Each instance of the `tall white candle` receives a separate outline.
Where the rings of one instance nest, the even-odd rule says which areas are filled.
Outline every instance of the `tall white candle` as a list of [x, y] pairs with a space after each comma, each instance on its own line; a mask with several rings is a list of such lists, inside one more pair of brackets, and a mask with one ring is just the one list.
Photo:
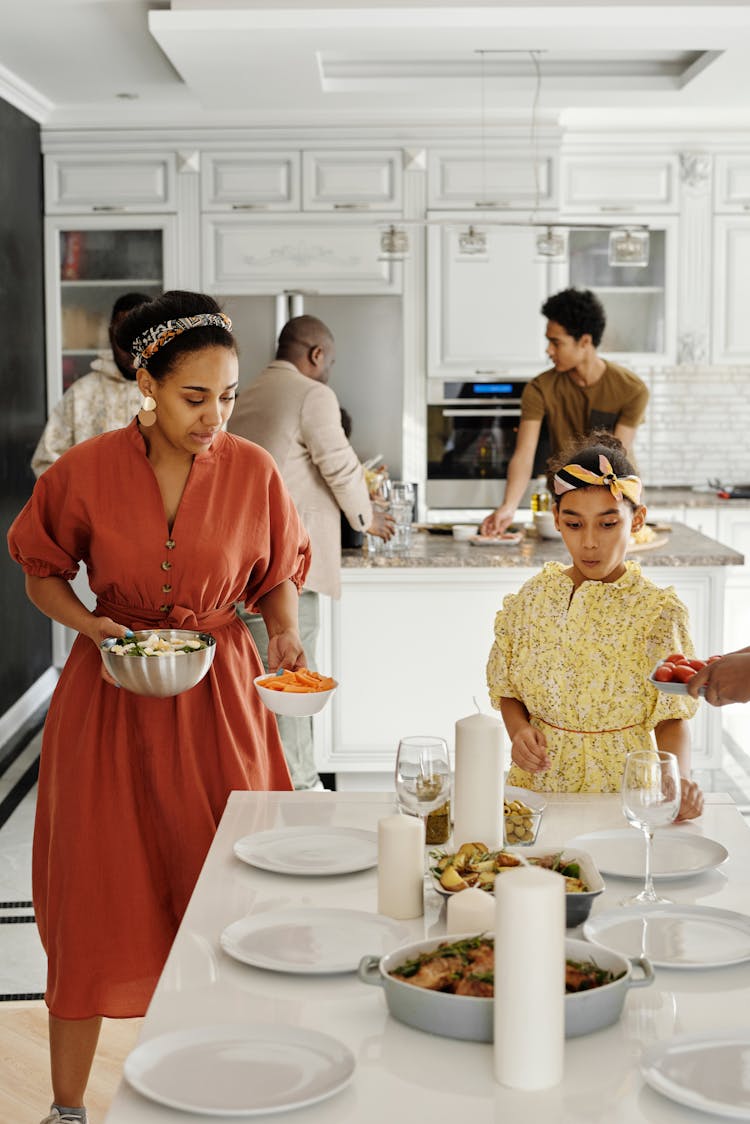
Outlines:
[[392, 815], [378, 820], [378, 912], [399, 920], [413, 919], [422, 916], [424, 911], [424, 868], [425, 826], [423, 820], [412, 816]]
[[503, 873], [495, 881], [495, 950], [494, 1055], [495, 1077], [499, 1083], [523, 1090], [539, 1090], [554, 1086], [562, 1080], [564, 1049], [565, 943], [565, 883], [559, 874], [536, 867], [519, 867]]
[[503, 758], [503, 725], [498, 719], [478, 712], [455, 722], [454, 821], [453, 838], [456, 848], [467, 842], [483, 842], [490, 848], [500, 848], [503, 843], [503, 797], [504, 781]]
[[493, 932], [495, 920], [495, 902], [492, 894], [473, 887], [455, 893], [447, 900], [446, 923], [446, 933], [461, 934], [476, 934]]

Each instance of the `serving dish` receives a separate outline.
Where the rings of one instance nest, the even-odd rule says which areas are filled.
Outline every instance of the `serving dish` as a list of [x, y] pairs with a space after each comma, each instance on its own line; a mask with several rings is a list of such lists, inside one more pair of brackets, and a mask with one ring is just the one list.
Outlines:
[[513, 546], [517, 545], [522, 541], [524, 536], [522, 531], [515, 532], [503, 532], [502, 536], [485, 536], [474, 534], [467, 539], [474, 546], [486, 547], [491, 546], [500, 547]]
[[[662, 682], [655, 679], [654, 674], [661, 665], [667, 661], [660, 659], [649, 674], [648, 681], [659, 691], [670, 694], [683, 695], [688, 695], [687, 683], [677, 682]], [[705, 696], [705, 687], [701, 687], [698, 692], [701, 696]]]
[[[213, 635], [193, 630], [179, 629], [136, 630], [130, 638], [106, 638], [100, 646], [101, 657], [106, 670], [121, 687], [139, 695], [160, 698], [172, 697], [192, 688], [203, 679], [212, 664], [216, 650], [216, 641]], [[142, 654], [149, 646], [148, 641], [153, 637], [172, 643], [183, 642], [185, 646], [201, 644], [191, 650], [183, 650], [156, 655]], [[124, 647], [129, 649], [125, 652], [113, 651]]]
[[[493, 999], [429, 990], [394, 978], [390, 973], [409, 960], [438, 947], [442, 942], [470, 939], [477, 934], [463, 934], [430, 939], [401, 946], [382, 957], [365, 956], [360, 963], [358, 974], [363, 983], [382, 987], [390, 1014], [396, 1019], [420, 1030], [446, 1037], [485, 1042], [493, 1041]], [[572, 1038], [591, 1033], [614, 1023], [620, 1016], [627, 992], [632, 987], [643, 987], [653, 983], [654, 975], [648, 960], [639, 957], [632, 963], [621, 954], [593, 947], [585, 941], [565, 938], [565, 959], [594, 962], [598, 967], [614, 973], [619, 978], [592, 990], [565, 996], [565, 1035]], [[642, 976], [633, 974], [636, 967], [640, 969]]]
[[[558, 845], [548, 845], [543, 847], [524, 848], [523, 857], [515, 856], [512, 848], [506, 848], [504, 852], [518, 859], [517, 866], [524, 861], [551, 855], [560, 855], [563, 862], [577, 864], [580, 871], [580, 877], [589, 889], [584, 892], [566, 892], [566, 927], [571, 928], [580, 924], [588, 918], [595, 898], [603, 892], [605, 884], [590, 854], [577, 848]], [[448, 898], [465, 887], [453, 890], [448, 889], [442, 884], [433, 864], [431, 871], [432, 886], [441, 896]], [[478, 887], [491, 893], [494, 886], [489, 882]], [[438, 851], [431, 851], [432, 857], [445, 853]]]
[[307, 693], [294, 693], [269, 689], [263, 685], [263, 681], [269, 678], [269, 674], [265, 673], [255, 678], [253, 682], [261, 700], [268, 709], [281, 716], [296, 717], [309, 717], [320, 712], [328, 703], [337, 689], [339, 683], [334, 680], [334, 686], [327, 690], [318, 690]]

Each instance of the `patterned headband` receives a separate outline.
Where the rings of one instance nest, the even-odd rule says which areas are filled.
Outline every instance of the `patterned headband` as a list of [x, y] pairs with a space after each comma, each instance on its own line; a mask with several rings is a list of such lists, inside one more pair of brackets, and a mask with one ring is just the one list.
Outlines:
[[576, 464], [565, 465], [554, 477], [554, 491], [558, 496], [575, 489], [587, 486], [605, 486], [609, 488], [613, 497], [618, 500], [624, 496], [636, 505], [640, 504], [642, 482], [636, 474], [620, 478], [616, 476], [607, 457], [600, 454], [599, 461], [601, 476]]
[[222, 327], [231, 332], [232, 322], [224, 313], [205, 313], [193, 316], [174, 319], [148, 329], [135, 339], [132, 346], [133, 364], [134, 368], [146, 367], [148, 360], [162, 347], [183, 332], [195, 327], [210, 326]]

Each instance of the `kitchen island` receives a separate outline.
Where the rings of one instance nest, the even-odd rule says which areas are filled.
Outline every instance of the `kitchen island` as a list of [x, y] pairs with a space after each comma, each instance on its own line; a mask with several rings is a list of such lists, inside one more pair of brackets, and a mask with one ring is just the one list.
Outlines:
[[[514, 592], [548, 561], [569, 559], [561, 540], [526, 540], [517, 545], [477, 546], [446, 536], [415, 532], [411, 549], [403, 555], [375, 554], [352, 550], [342, 552], [342, 599], [323, 603], [318, 665], [342, 684], [328, 707], [314, 720], [318, 771], [336, 773], [338, 788], [377, 788], [390, 782], [398, 739], [409, 734], [437, 734], [452, 742], [454, 720], [479, 708], [489, 711], [484, 669], [493, 638], [494, 617], [506, 594]], [[704, 656], [724, 650], [724, 597], [727, 571], [742, 564], [744, 555], [680, 523], [657, 539], [661, 544], [631, 555], [655, 584], [673, 586], [688, 608], [696, 651]], [[716, 767], [721, 750], [721, 711], [703, 705], [691, 723], [694, 768]]]

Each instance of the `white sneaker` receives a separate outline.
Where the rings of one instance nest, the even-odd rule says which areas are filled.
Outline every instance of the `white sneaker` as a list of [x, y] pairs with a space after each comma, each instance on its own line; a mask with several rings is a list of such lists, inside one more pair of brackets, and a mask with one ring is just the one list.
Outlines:
[[39, 1124], [82, 1124], [81, 1116], [74, 1115], [68, 1113], [62, 1114], [56, 1108], [52, 1108], [48, 1116], [46, 1116]]

